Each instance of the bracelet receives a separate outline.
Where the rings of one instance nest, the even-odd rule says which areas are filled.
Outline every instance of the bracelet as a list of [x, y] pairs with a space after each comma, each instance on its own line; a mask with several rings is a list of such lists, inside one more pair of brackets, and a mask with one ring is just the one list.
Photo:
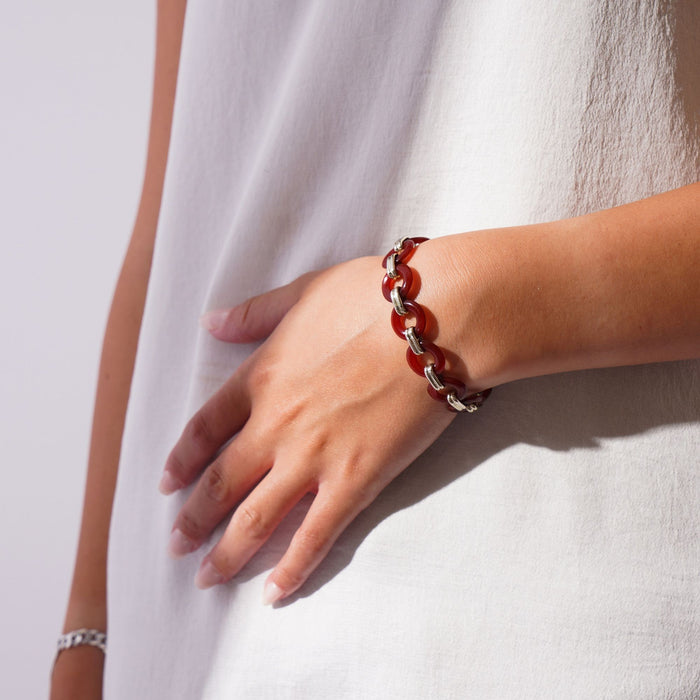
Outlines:
[[[444, 374], [445, 360], [444, 354], [440, 348], [424, 339], [427, 323], [427, 318], [424, 310], [415, 300], [409, 298], [413, 282], [413, 272], [406, 263], [420, 244], [429, 239], [422, 237], [403, 237], [397, 241], [383, 260], [382, 265], [386, 270], [382, 283], [382, 294], [393, 306], [391, 314], [391, 325], [396, 334], [408, 342], [406, 357], [408, 364], [413, 371], [427, 379], [428, 383], [427, 391], [432, 398], [447, 403], [450, 411], [474, 413], [490, 395], [491, 389], [469, 394], [465, 384], [458, 379]], [[407, 326], [404, 321], [408, 315], [414, 318], [414, 325]]]
[[106, 643], [107, 637], [106, 633], [99, 630], [93, 629], [82, 628], [80, 629], [71, 631], [59, 636], [57, 643], [57, 655], [62, 651], [75, 647], [88, 645], [96, 647], [106, 654]]

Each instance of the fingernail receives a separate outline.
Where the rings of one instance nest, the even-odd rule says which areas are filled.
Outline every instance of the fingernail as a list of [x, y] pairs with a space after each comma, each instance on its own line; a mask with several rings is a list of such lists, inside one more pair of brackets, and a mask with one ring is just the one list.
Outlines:
[[225, 578], [213, 564], [206, 557], [195, 577], [195, 585], [200, 589], [206, 589], [225, 582]]
[[263, 594], [263, 605], [272, 605], [284, 597], [284, 592], [277, 584], [270, 580], [265, 583]]
[[199, 545], [193, 540], [183, 534], [180, 530], [176, 528], [172, 531], [168, 545], [168, 551], [171, 557], [175, 558], [179, 558], [196, 550]]
[[228, 310], [213, 310], [203, 314], [199, 320], [200, 325], [206, 330], [212, 332], [219, 330], [226, 320], [228, 314]]
[[175, 478], [167, 468], [163, 473], [163, 474], [158, 487], [160, 492], [165, 495], [169, 495], [179, 490], [184, 486], [181, 481]]

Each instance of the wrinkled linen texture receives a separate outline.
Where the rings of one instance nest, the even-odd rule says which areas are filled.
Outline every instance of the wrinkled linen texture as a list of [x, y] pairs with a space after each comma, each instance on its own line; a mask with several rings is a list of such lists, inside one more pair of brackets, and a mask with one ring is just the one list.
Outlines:
[[174, 562], [165, 553], [171, 525], [187, 494], [163, 498], [156, 490], [166, 456], [189, 417], [255, 347], [218, 343], [197, 325], [200, 314], [289, 282], [300, 274], [358, 256], [383, 253], [399, 235], [431, 236], [559, 219], [635, 200], [698, 180], [699, 4], [693, 0], [471, 0], [447, 2], [376, 0], [188, 0], [170, 153], [153, 266], [122, 451], [109, 551], [109, 647], [105, 685], [106, 700], [345, 698], [538, 698], [700, 699], [700, 367], [695, 361], [569, 373], [500, 386], [480, 413], [459, 419], [355, 520], [305, 587], [288, 603], [271, 610], [260, 603], [264, 578], [281, 556], [310, 502], [304, 499], [235, 581], [202, 593], [192, 583], [202, 554]]

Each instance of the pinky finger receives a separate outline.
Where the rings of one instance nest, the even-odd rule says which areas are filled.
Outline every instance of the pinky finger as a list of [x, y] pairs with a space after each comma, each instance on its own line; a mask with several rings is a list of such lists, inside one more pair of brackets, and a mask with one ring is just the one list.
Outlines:
[[322, 489], [315, 498], [301, 525], [295, 534], [287, 550], [278, 564], [268, 577], [264, 586], [263, 601], [264, 605], [271, 605], [289, 596], [301, 587], [325, 557], [334, 543], [361, 509], [355, 506], [348, 508], [350, 499], [340, 499], [335, 496], [324, 496]]

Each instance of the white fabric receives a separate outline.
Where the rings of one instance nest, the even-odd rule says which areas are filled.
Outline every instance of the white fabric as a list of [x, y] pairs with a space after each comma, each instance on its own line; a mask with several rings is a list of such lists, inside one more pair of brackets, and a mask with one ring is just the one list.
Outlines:
[[697, 2], [656, 0], [467, 0], [463, 2], [189, 0], [170, 154], [155, 257], [125, 434], [109, 551], [109, 642], [105, 695], [106, 699], [341, 698], [700, 698], [700, 364], [690, 362], [574, 373], [519, 382], [497, 389], [483, 411], [454, 425], [353, 523], [301, 594], [276, 610], [260, 605], [264, 578], [281, 554], [309, 502], [305, 501], [234, 583], [201, 593], [192, 582], [201, 554], [174, 563], [165, 553], [170, 527], [185, 495], [163, 498], [156, 490], [166, 456], [190, 414], [227, 378], [251, 349], [218, 343], [197, 327], [198, 315], [280, 285], [307, 271], [360, 255], [382, 253], [399, 234], [435, 235], [555, 219], [630, 201], [698, 179], [697, 119], [700, 15]]

